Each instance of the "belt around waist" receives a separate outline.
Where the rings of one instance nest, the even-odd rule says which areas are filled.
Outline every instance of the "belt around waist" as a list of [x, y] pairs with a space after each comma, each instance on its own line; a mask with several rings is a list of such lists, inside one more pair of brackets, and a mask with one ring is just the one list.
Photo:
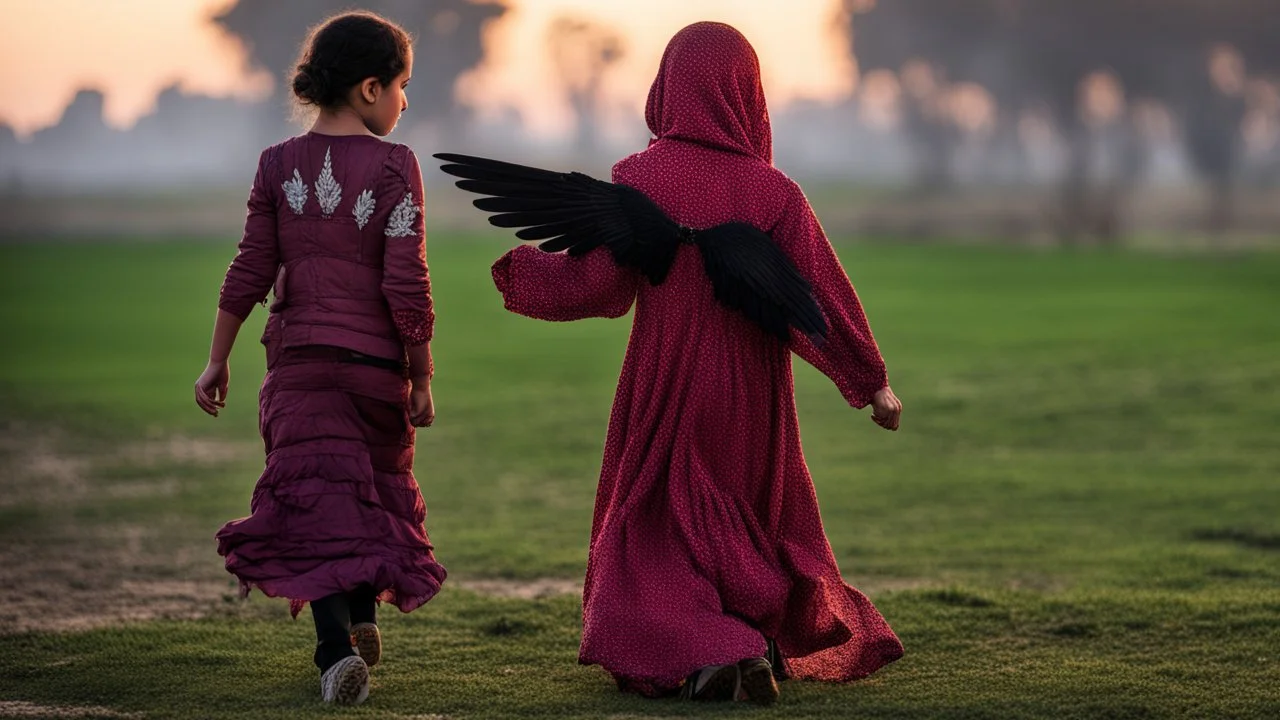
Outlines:
[[280, 359], [281, 364], [289, 364], [309, 362], [335, 362], [365, 365], [403, 374], [407, 374], [407, 365], [403, 362], [357, 352], [346, 348], [323, 345], [311, 345], [285, 349]]

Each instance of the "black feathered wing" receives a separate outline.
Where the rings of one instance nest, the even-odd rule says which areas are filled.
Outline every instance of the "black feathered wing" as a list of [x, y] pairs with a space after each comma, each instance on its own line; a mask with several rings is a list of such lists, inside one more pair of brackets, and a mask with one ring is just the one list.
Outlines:
[[811, 285], [769, 235], [746, 223], [726, 223], [697, 232], [696, 240], [702, 252], [706, 273], [711, 281], [716, 299], [727, 307], [740, 311], [767, 331], [785, 340], [789, 337], [789, 327], [793, 326], [801, 332], [815, 338], [825, 337], [827, 330], [826, 320], [813, 295]]
[[523, 241], [540, 241], [539, 247], [546, 252], [568, 251], [570, 255], [578, 256], [605, 245], [619, 265], [639, 269], [655, 286], [665, 280], [680, 240], [680, 228], [643, 194], [632, 188], [601, 181], [581, 173], [562, 173], [470, 156], [440, 153], [436, 158], [446, 161], [442, 171], [461, 178], [456, 184], [461, 189], [490, 197], [475, 200], [473, 204], [480, 209], [494, 214], [488, 219], [492, 225], [504, 228], [524, 228], [515, 233]]
[[471, 156], [443, 153], [433, 156], [445, 162], [442, 171], [460, 178], [458, 188], [490, 197], [474, 200], [475, 207], [493, 214], [488, 221], [499, 228], [524, 228], [515, 233], [521, 240], [540, 241], [539, 248], [548, 252], [567, 251], [576, 257], [604, 244], [619, 265], [637, 268], [656, 286], [665, 280], [681, 241], [698, 244], [716, 299], [785, 341], [792, 326], [812, 337], [824, 337], [828, 327], [807, 280], [767, 234], [745, 223], [729, 223], [698, 231], [678, 225], [641, 192], [628, 186], [601, 181], [578, 172], [563, 173]]

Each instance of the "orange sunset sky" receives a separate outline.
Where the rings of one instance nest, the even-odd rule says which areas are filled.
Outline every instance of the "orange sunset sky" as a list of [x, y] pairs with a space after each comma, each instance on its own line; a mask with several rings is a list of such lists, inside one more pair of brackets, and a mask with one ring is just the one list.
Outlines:
[[[271, 86], [272, 78], [248, 71], [240, 47], [207, 21], [230, 0], [0, 0], [0, 14], [8, 31], [0, 49], [0, 119], [23, 136], [56, 122], [76, 90], [90, 86], [105, 92], [108, 123], [125, 128], [152, 108], [157, 91], [177, 81], [188, 91], [220, 96], [262, 97]], [[547, 27], [556, 16], [569, 13], [612, 26], [626, 38], [627, 56], [611, 71], [606, 92], [609, 104], [639, 110], [667, 39], [682, 26], [698, 20], [717, 20], [734, 24], [752, 41], [761, 57], [770, 104], [776, 107], [796, 97], [835, 98], [849, 94], [856, 79], [846, 40], [831, 27], [842, 3], [835, 0], [505, 0], [511, 11], [490, 30], [487, 63], [459, 85], [458, 96], [484, 112], [496, 112], [506, 105], [518, 108], [535, 133], [553, 136], [569, 122], [568, 110], [557, 101], [555, 76], [545, 52]]]

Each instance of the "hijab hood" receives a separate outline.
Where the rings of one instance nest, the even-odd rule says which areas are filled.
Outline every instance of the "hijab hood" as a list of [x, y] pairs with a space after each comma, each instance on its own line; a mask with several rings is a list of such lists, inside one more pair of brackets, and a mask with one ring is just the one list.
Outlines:
[[683, 28], [669, 42], [647, 99], [646, 118], [649, 129], [656, 139], [676, 139], [752, 156], [772, 164], [771, 126], [761, 81], [759, 61], [753, 48], [741, 33], [729, 25], [711, 22], [699, 22]]

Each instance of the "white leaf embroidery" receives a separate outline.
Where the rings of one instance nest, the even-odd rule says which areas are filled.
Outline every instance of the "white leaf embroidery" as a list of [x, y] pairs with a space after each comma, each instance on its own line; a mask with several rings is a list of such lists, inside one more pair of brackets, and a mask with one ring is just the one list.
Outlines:
[[321, 207], [323, 214], [327, 216], [332, 215], [340, 202], [343, 191], [334, 178], [331, 161], [330, 150], [326, 148], [326, 155], [322, 171], [315, 185], [316, 197]]
[[287, 181], [282, 184], [289, 205], [296, 214], [301, 215], [308, 197], [308, 189], [306, 185], [302, 180], [299, 171], [295, 168], [292, 180]]
[[413, 201], [412, 193], [406, 193], [405, 197], [393, 210], [389, 218], [385, 233], [387, 237], [407, 237], [414, 234], [412, 226], [418, 213], [419, 209]]
[[369, 220], [373, 212], [376, 202], [371, 191], [366, 189], [358, 196], [353, 210], [353, 214], [359, 228], [363, 229]]

